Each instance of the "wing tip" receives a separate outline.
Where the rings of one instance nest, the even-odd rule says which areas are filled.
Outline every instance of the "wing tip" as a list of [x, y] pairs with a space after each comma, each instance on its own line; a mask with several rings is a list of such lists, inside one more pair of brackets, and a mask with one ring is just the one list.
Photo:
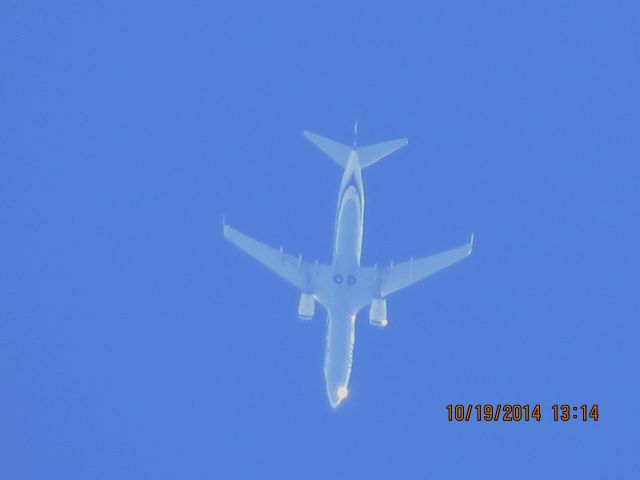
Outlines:
[[470, 239], [467, 245], [468, 253], [470, 255], [472, 253], [474, 245], [474, 241], [475, 233], [473, 232], [472, 231]]
[[226, 221], [226, 217], [223, 213], [222, 217], [223, 235], [224, 237], [228, 237], [229, 229], [230, 227]]

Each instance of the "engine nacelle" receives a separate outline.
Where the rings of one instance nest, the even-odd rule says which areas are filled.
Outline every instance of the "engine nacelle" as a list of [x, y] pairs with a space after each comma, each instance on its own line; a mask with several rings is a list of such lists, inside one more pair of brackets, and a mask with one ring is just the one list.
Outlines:
[[305, 320], [309, 320], [313, 318], [315, 313], [315, 299], [313, 295], [308, 293], [302, 293], [300, 297], [298, 309], [298, 314], [299, 318]]
[[387, 304], [386, 299], [381, 298], [377, 299], [373, 299], [371, 303], [369, 314], [369, 320], [370, 324], [379, 327], [385, 327], [388, 325], [387, 314]]

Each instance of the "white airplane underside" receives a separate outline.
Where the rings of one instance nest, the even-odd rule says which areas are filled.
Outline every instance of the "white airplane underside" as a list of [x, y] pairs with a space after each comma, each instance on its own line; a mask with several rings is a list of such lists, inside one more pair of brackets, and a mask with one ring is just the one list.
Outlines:
[[224, 236], [238, 247], [295, 286], [301, 293], [298, 311], [300, 318], [309, 319], [314, 316], [316, 300], [327, 312], [327, 330], [324, 375], [329, 402], [334, 409], [347, 397], [349, 380], [352, 368], [356, 314], [364, 307], [369, 306], [369, 320], [372, 325], [383, 327], [388, 324], [386, 297], [427, 277], [467, 257], [472, 252], [473, 234], [468, 244], [432, 256], [415, 259], [385, 267], [368, 267], [360, 265], [363, 234], [364, 208], [364, 194], [361, 171], [387, 155], [407, 144], [408, 139], [401, 139], [364, 147], [348, 146], [306, 131], [303, 135], [344, 168], [338, 201], [332, 261], [330, 265], [303, 260], [300, 256], [293, 256], [256, 240], [224, 223]]

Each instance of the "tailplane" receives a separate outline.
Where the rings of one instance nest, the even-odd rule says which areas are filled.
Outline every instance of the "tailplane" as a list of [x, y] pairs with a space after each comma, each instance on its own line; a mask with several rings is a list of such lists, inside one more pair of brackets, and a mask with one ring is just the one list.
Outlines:
[[352, 151], [352, 147], [339, 143], [311, 132], [304, 130], [304, 136], [321, 150], [324, 152], [341, 166], [345, 168]]
[[381, 159], [394, 152], [408, 143], [407, 137], [402, 139], [399, 139], [376, 144], [364, 147], [359, 147], [357, 151], [358, 153], [358, 157], [361, 168], [363, 169], [375, 163]]
[[354, 146], [352, 147], [342, 144], [308, 131], [304, 131], [304, 136], [335, 161], [341, 166], [345, 168], [354, 149], [357, 153], [358, 161], [362, 170], [402, 147], [408, 143], [408, 138], [399, 139], [362, 147], [357, 147], [354, 140]]

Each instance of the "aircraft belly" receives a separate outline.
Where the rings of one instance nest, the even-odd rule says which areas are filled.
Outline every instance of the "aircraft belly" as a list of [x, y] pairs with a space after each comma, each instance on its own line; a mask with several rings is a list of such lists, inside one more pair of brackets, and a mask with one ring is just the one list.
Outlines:
[[355, 339], [355, 315], [351, 316], [344, 315], [333, 317], [329, 314], [326, 346], [324, 372], [328, 397], [333, 407], [337, 406], [343, 398], [340, 398], [339, 392], [341, 388], [346, 392], [352, 367], [353, 350]]
[[346, 193], [342, 203], [338, 219], [338, 225], [335, 242], [335, 250], [334, 252], [336, 263], [352, 263], [359, 266], [362, 243], [362, 217], [361, 202], [354, 189], [352, 194]]

